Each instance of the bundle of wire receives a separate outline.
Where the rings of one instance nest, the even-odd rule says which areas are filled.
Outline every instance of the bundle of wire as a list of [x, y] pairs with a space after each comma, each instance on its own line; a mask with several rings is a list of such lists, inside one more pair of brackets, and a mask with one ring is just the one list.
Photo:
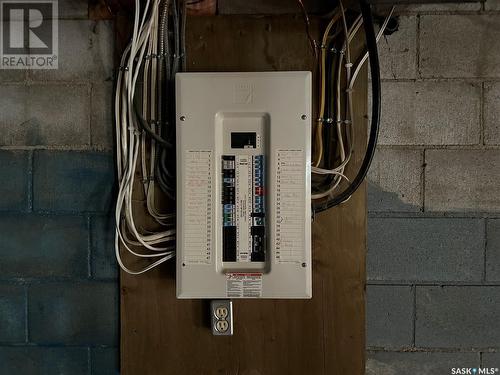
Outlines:
[[[374, 92], [375, 101], [372, 125], [375, 120], [375, 137], [371, 134], [365, 157], [365, 162], [353, 182], [346, 176], [346, 169], [352, 157], [353, 151], [354, 123], [354, 112], [352, 96], [354, 84], [364, 64], [369, 56], [368, 51], [361, 53], [360, 57], [354, 63], [351, 51], [351, 44], [361, 27], [365, 22], [365, 32], [368, 43], [370, 33], [374, 33], [370, 10], [367, 4], [361, 0], [362, 14], [348, 17], [341, 1], [325, 30], [320, 44], [319, 63], [319, 91], [320, 103], [314, 137], [314, 153], [312, 169], [313, 177], [313, 188], [312, 195], [314, 212], [319, 212], [344, 202], [348, 200], [365, 176], [373, 155], [378, 129], [380, 92]], [[376, 43], [381, 37], [393, 12], [393, 7], [382, 25], [376, 37], [374, 57], [370, 52], [370, 62], [376, 58]], [[344, 179], [350, 185], [342, 191]], [[376, 61], [376, 77], [378, 77], [378, 59]]]
[[[131, 274], [143, 273], [174, 257], [175, 253], [175, 211], [164, 212], [158, 209], [158, 201], [175, 200], [175, 182], [174, 79], [175, 73], [184, 67], [184, 45], [185, 5], [177, 0], [149, 0], [143, 4], [136, 0], [132, 40], [123, 53], [120, 69], [117, 79], [115, 102], [116, 148], [116, 158], [119, 187], [115, 215], [116, 224], [115, 239], [115, 251], [118, 262], [123, 270]], [[129, 269], [123, 262], [122, 252], [128, 252], [144, 261], [146, 265], [137, 270]], [[136, 216], [139, 212], [143, 215], [145, 205], [151, 224], [147, 229], [139, 227], [136, 223]]]

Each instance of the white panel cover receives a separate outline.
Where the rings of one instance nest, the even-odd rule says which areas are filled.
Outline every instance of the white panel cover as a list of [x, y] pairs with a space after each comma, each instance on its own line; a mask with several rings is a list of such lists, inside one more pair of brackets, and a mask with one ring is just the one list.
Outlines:
[[311, 72], [261, 72], [257, 73], [180, 73], [176, 75], [177, 136], [177, 298], [311, 298], [312, 289], [310, 175], [311, 169]]

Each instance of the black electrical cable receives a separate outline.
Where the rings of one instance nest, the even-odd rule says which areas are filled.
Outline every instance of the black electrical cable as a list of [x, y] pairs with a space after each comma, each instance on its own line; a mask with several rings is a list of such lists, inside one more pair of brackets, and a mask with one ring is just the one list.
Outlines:
[[368, 50], [372, 84], [372, 108], [371, 125], [367, 149], [361, 166], [356, 176], [348, 187], [341, 193], [337, 196], [330, 199], [322, 203], [314, 204], [313, 209], [315, 213], [320, 212], [340, 204], [347, 200], [359, 187], [364, 180], [366, 176], [372, 161], [374, 155], [378, 137], [380, 118], [381, 94], [380, 71], [379, 61], [378, 57], [377, 44], [371, 9], [366, 0], [359, 0], [365, 33], [367, 49]]
[[175, 163], [173, 163], [171, 157], [172, 151], [169, 152], [167, 149], [163, 149], [157, 157], [156, 164], [156, 174], [160, 187], [165, 194], [171, 199], [175, 199]]
[[151, 136], [157, 143], [163, 147], [168, 148], [172, 148], [172, 143], [164, 139], [153, 131], [146, 120], [144, 119], [138, 110], [136, 106], [134, 106], [134, 112], [139, 124], [141, 128], [147, 132], [149, 136]]
[[[183, 0], [173, 0], [168, 2], [168, 6], [171, 12], [171, 19], [170, 23], [168, 16], [162, 18], [163, 42], [163, 47], [164, 55], [162, 61], [165, 72], [164, 80], [162, 83], [162, 93], [165, 99], [161, 102], [162, 108], [162, 112], [161, 137], [165, 142], [169, 144], [169, 147], [162, 147], [157, 154], [155, 168], [157, 181], [160, 188], [170, 199], [175, 200], [176, 190], [176, 183], [175, 178], [176, 174], [175, 155], [175, 119], [175, 75], [179, 68], [184, 68], [185, 42], [184, 30], [186, 13], [185, 8], [186, 2]], [[172, 27], [171, 29], [167, 26], [171, 23]]]

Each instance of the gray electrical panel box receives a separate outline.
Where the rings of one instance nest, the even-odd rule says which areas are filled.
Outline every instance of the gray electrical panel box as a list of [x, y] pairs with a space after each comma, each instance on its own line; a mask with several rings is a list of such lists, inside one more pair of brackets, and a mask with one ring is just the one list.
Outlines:
[[310, 298], [312, 293], [310, 176], [311, 168], [311, 72], [267, 72], [263, 73], [181, 73], [176, 75], [177, 134], [177, 298]]

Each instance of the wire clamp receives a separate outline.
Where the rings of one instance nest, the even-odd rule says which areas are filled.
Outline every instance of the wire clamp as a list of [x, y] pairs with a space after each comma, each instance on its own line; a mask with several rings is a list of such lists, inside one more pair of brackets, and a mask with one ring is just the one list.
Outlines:
[[349, 62], [350, 63], [346, 63], [345, 66], [346, 68], [350, 68], [354, 65], [353, 64]]
[[351, 120], [347, 120], [347, 119], [342, 122], [346, 125], [351, 125], [352, 123], [352, 121]]

